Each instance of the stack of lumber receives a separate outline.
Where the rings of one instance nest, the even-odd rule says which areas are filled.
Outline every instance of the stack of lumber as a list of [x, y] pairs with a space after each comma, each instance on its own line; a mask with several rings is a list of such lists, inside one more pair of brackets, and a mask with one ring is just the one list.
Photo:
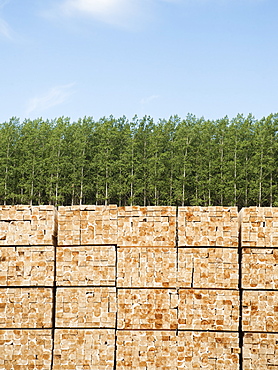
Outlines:
[[237, 331], [239, 322], [239, 292], [235, 290], [220, 290], [198, 289], [180, 289], [179, 292], [178, 317], [178, 328], [181, 329], [204, 330], [215, 330], [222, 331], [224, 330]]
[[177, 311], [178, 305], [178, 295], [176, 289], [120, 289], [118, 292], [118, 319], [117, 324], [118, 329], [177, 329], [178, 319]]
[[278, 368], [277, 353], [278, 333], [278, 281], [277, 275], [278, 271], [277, 267], [278, 259], [278, 208], [272, 207], [259, 208], [259, 207], [243, 208], [240, 212], [242, 258], [242, 286], [243, 290], [242, 301], [242, 328], [245, 332], [244, 337], [243, 355], [244, 369], [271, 369]]
[[176, 207], [150, 207], [152, 206], [146, 207], [127, 206], [125, 207], [118, 207], [118, 237], [117, 242], [118, 246], [145, 246], [160, 247], [175, 246], [176, 230]]
[[250, 207], [248, 208], [243, 208], [239, 214], [241, 226], [241, 243], [242, 247], [278, 247], [278, 207]]
[[58, 245], [104, 245], [117, 244], [117, 206], [113, 205], [105, 206], [97, 206], [94, 205], [90, 206], [76, 206], [58, 207]]
[[9, 370], [24, 370], [35, 369], [42, 370], [51, 369], [52, 345], [52, 330], [0, 330], [0, 369]]
[[177, 281], [177, 250], [173, 247], [127, 247], [121, 247], [117, 249], [117, 286], [120, 287], [130, 288], [151, 287], [176, 287]]
[[69, 329], [55, 329], [54, 352], [54, 363], [53, 370], [58, 370], [63, 369], [67, 370], [86, 369], [94, 369], [98, 370], [113, 369], [114, 367], [115, 339], [115, 331], [110, 329], [87, 329], [83, 330]]
[[238, 251], [236, 248], [189, 248], [179, 248], [178, 253], [178, 286], [181, 287], [208, 288], [213, 288], [238, 289], [239, 274]]
[[117, 369], [125, 370], [132, 369], [189, 369], [219, 369], [239, 370], [239, 341], [237, 333], [203, 332], [179, 332], [178, 334], [174, 331], [127, 331], [123, 330], [118, 332], [117, 337]]
[[21, 246], [0, 246], [0, 286], [53, 286], [54, 278], [54, 246], [29, 246], [25, 247]]
[[0, 328], [52, 328], [52, 289], [48, 288], [0, 288]]
[[56, 282], [58, 286], [66, 286], [70, 285], [75, 286], [91, 285], [102, 286], [115, 286], [116, 276], [116, 250], [115, 246], [90, 246], [68, 247], [58, 246], [56, 249]]
[[244, 336], [243, 364], [243, 370], [266, 369], [273, 369], [273, 370], [278, 368], [278, 334], [260, 333], [246, 333]]
[[57, 236], [57, 220], [56, 209], [52, 206], [37, 206], [18, 205], [14, 206], [0, 206], [0, 245], [53, 245], [53, 238]]
[[99, 287], [93, 288], [83, 287], [73, 288], [67, 287], [69, 288], [58, 288], [56, 298], [56, 327], [70, 327], [75, 328], [79, 327], [100, 328], [115, 328], [117, 307], [116, 296], [116, 288], [111, 288]]
[[179, 207], [178, 212], [178, 240], [179, 246], [207, 246], [238, 247], [238, 214], [237, 207], [203, 207], [196, 206], [192, 207]]

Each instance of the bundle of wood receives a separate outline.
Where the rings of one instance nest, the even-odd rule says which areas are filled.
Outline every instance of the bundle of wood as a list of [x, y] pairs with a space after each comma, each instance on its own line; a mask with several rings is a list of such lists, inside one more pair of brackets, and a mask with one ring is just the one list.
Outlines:
[[244, 331], [253, 331], [274, 332], [278, 332], [278, 318], [277, 314], [278, 310], [278, 291], [251, 291], [243, 291], [242, 312], [242, 326]]
[[57, 329], [55, 332], [54, 359], [54, 363], [53, 370], [58, 370], [65, 369], [69, 370], [82, 369], [114, 369], [115, 337], [115, 330], [111, 329], [87, 329], [83, 330], [71, 329]]
[[242, 259], [242, 284], [243, 288], [248, 289], [278, 289], [278, 249], [271, 249], [247, 248], [243, 248]]
[[177, 319], [178, 295], [176, 289], [120, 289], [118, 292], [118, 329], [177, 329]]
[[238, 222], [238, 214], [237, 207], [203, 207], [196, 206], [192, 207], [179, 207], [178, 212], [178, 242], [179, 246], [209, 246], [232, 247], [238, 247], [238, 231], [239, 227]]
[[0, 328], [52, 328], [52, 306], [53, 302], [52, 295], [52, 288], [0, 288]]
[[58, 228], [58, 245], [99, 245], [103, 244], [106, 245], [117, 244], [117, 205], [101, 206], [92, 205], [90, 206], [76, 206], [58, 207], [58, 214], [59, 223]]
[[167, 369], [171, 370], [184, 369], [220, 369], [239, 370], [239, 339], [237, 333], [203, 332], [193, 332], [189, 331], [176, 333], [175, 331], [130, 331], [125, 330], [117, 332], [117, 369], [125, 370], [134, 369]]
[[71, 288], [57, 288], [56, 305], [56, 327], [69, 327], [76, 328], [80, 327], [97, 328], [115, 328], [116, 324], [116, 314], [117, 310], [116, 293], [116, 289], [114, 288], [97, 287], [93, 288], [85, 287]]
[[117, 286], [129, 288], [130, 287], [176, 287], [177, 281], [177, 268], [176, 264], [177, 260], [177, 249], [172, 247], [165, 248], [157, 247], [121, 247], [117, 249]]
[[52, 206], [37, 206], [17, 205], [15, 206], [0, 206], [0, 245], [53, 245], [53, 240], [57, 235], [57, 210]]
[[2, 246], [0, 249], [0, 286], [53, 286], [54, 278], [54, 246], [32, 246], [24, 247], [20, 246], [14, 247], [15, 246], [8, 247]]
[[176, 208], [164, 206], [160, 207], [156, 206], [152, 207], [126, 206], [128, 207], [118, 207], [118, 237], [117, 242], [119, 246], [145, 246], [160, 247], [175, 246], [176, 230]]
[[0, 368], [4, 370], [17, 369], [17, 370], [30, 369], [46, 370], [51, 368], [52, 346], [52, 330], [0, 330]]
[[243, 247], [264, 247], [269, 248], [278, 246], [278, 207], [250, 207], [248, 208], [243, 208], [239, 213], [241, 228], [241, 243]]
[[99, 286], [103, 285], [110, 286], [115, 286], [116, 278], [116, 250], [115, 246], [95, 246], [87, 245], [89, 246], [69, 247], [58, 246], [56, 250], [56, 284], [59, 286], [76, 285], [74, 286], [94, 285]]
[[239, 272], [238, 255], [238, 250], [230, 248], [190, 248], [179, 248], [178, 253], [178, 286], [181, 287], [206, 288], [218, 288], [237, 289], [238, 287]]
[[239, 292], [235, 290], [222, 290], [188, 289], [180, 289], [179, 292], [178, 317], [178, 328], [181, 329], [204, 330], [215, 330], [222, 331], [224, 330], [237, 331], [239, 322]]
[[260, 333], [246, 333], [244, 336], [243, 359], [243, 370], [266, 369], [274, 369], [278, 368], [278, 334]]

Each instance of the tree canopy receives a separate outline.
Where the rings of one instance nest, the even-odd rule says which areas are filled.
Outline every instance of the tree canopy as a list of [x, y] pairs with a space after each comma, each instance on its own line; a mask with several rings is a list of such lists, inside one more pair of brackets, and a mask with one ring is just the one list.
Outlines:
[[185, 119], [175, 116], [155, 122], [150, 116], [129, 120], [124, 116], [117, 119], [112, 116], [95, 121], [92, 117], [85, 117], [73, 123], [69, 118], [63, 117], [52, 120], [37, 119], [20, 122], [17, 117], [0, 124], [0, 165], [2, 175], [0, 179], [0, 204], [46, 204], [63, 205], [86, 204], [149, 205], [195, 205], [208, 206], [212, 205], [263, 206], [278, 206], [278, 138], [278, 114], [272, 114], [259, 120], [255, 119], [251, 114], [246, 117], [240, 114], [231, 119], [227, 117], [216, 120], [208, 120], [189, 114]]

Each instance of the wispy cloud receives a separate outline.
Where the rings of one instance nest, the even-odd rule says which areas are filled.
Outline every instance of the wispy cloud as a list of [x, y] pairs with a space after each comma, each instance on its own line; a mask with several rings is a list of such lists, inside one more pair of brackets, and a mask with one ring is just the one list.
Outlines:
[[0, 35], [5, 38], [8, 39], [12, 40], [13, 38], [13, 32], [11, 28], [7, 22], [4, 19], [1, 14], [1, 9], [11, 1], [9, 0], [0, 0]]
[[140, 103], [143, 105], [147, 104], [154, 100], [159, 98], [161, 96], [157, 95], [152, 95], [141, 99]]
[[65, 102], [73, 93], [73, 89], [74, 83], [64, 85], [56, 86], [49, 90], [46, 94], [39, 96], [31, 98], [28, 103], [26, 114], [28, 117], [32, 113], [36, 113], [40, 114], [40, 112], [45, 111], [52, 107], [59, 105]]

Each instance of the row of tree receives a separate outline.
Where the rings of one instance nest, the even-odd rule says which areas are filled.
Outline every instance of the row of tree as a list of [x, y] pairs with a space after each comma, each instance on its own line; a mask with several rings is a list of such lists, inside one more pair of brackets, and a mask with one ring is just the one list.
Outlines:
[[90, 116], [71, 123], [69, 118], [62, 117], [54, 120], [45, 120], [41, 119], [20, 121], [16, 117], [0, 125], [0, 204], [13, 204], [17, 203], [66, 205], [81, 204], [158, 205], [238, 205], [239, 207], [252, 205], [265, 206], [278, 206], [278, 115], [272, 114], [258, 121], [251, 115], [246, 117], [239, 115], [232, 119], [227, 117], [214, 121], [189, 115], [184, 120], [175, 115], [168, 120], [162, 119], [155, 123], [151, 117], [135, 118], [129, 120], [124, 117], [117, 119], [112, 116], [95, 121]]

